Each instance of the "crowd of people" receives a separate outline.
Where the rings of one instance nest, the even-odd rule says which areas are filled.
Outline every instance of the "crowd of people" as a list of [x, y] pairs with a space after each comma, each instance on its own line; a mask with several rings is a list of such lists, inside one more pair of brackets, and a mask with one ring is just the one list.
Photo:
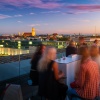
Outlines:
[[56, 48], [52, 47], [47, 47], [44, 45], [43, 44], [39, 46], [34, 54], [32, 59], [31, 62], [30, 78], [32, 79], [32, 85], [37, 85], [39, 86], [38, 90], [38, 94], [42, 97], [48, 98], [46, 99], [49, 100], [65, 100], [66, 96], [68, 96], [69, 100], [72, 100], [73, 94], [75, 97], [75, 99], [73, 100], [82, 100], [80, 99], [89, 100], [95, 100], [95, 99], [99, 100], [100, 78], [100, 52], [97, 39], [94, 41], [93, 45], [89, 48], [87, 44], [84, 42], [84, 38], [80, 36], [79, 41], [78, 47], [77, 49], [76, 44], [74, 41], [70, 41], [69, 45], [66, 49], [66, 57], [72, 54], [77, 54], [81, 55], [81, 58], [80, 65], [76, 73], [75, 80], [70, 84], [71, 88], [72, 89], [68, 89], [67, 85], [59, 81], [66, 76], [64, 74], [63, 72], [59, 70], [57, 62], [55, 62], [56, 56], [56, 52], [57, 54]]

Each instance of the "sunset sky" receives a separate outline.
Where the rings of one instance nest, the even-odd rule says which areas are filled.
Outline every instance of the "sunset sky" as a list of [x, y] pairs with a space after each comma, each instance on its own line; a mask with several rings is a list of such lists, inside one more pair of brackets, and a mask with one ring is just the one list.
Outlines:
[[0, 34], [9, 33], [9, 34], [21, 32], [30, 32], [32, 27], [36, 28], [36, 33], [39, 34], [55, 33], [56, 32], [61, 34], [74, 33], [79, 33], [79, 32], [84, 34], [89, 33], [94, 34], [95, 32], [95, 25], [96, 27], [96, 32], [99, 33], [100, 33], [100, 0], [0, 0]]

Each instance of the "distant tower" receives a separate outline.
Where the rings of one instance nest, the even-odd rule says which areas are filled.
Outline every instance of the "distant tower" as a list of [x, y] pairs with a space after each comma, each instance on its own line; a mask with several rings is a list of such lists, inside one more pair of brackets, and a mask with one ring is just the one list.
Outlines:
[[35, 32], [35, 28], [32, 28], [32, 36], [35, 36], [37, 34]]
[[19, 31], [18, 33], [19, 37], [21, 35]]

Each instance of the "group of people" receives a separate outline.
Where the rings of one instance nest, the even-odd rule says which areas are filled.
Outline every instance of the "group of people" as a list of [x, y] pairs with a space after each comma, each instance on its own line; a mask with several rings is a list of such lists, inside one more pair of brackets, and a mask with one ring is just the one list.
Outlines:
[[[38, 90], [38, 94], [48, 99], [49, 100], [65, 100], [66, 96], [70, 97], [69, 98], [69, 100], [72, 100], [72, 96], [74, 95], [76, 96], [75, 100], [76, 100], [79, 98], [81, 98], [87, 100], [95, 100], [95, 98], [99, 98], [100, 80], [100, 58], [99, 49], [97, 45], [92, 45], [89, 49], [86, 43], [84, 43], [84, 38], [80, 38], [80, 42], [78, 51], [74, 46], [75, 44], [72, 40], [69, 45], [66, 49], [66, 56], [70, 55], [71, 54], [80, 54], [81, 56], [81, 60], [80, 65], [77, 70], [75, 78], [75, 81], [70, 84], [70, 85], [72, 89], [68, 89], [67, 85], [64, 84], [59, 81], [60, 80], [63, 78], [64, 78], [64, 73], [58, 69], [58, 64], [55, 62], [57, 50], [53, 47], [47, 47], [44, 45], [40, 45], [39, 47], [34, 54], [32, 59], [31, 61], [31, 65], [30, 78], [32, 79], [33, 85], [37, 85], [39, 86]], [[95, 42], [94, 44], [96, 44]]]
[[32, 79], [33, 85], [37, 85], [39, 86], [38, 90], [38, 94], [42, 97], [44, 97], [48, 99], [49, 100], [65, 100], [67, 88], [68, 88], [67, 85], [64, 84], [59, 82], [60, 79], [64, 77], [64, 73], [60, 71], [59, 72], [58, 65], [55, 61], [56, 57], [56, 53], [57, 53], [55, 48], [53, 47], [47, 47], [44, 45], [40, 45], [39, 47], [34, 54], [32, 59], [31, 61], [31, 65], [30, 78]]
[[[99, 96], [99, 94], [100, 90], [99, 92], [100, 87], [99, 89], [100, 81], [100, 63], [99, 65], [100, 61], [99, 62], [100, 58], [99, 51], [98, 47], [94, 46], [93, 45], [90, 49], [86, 46], [84, 46], [80, 48], [80, 53], [82, 57], [81, 60], [80, 65], [76, 73], [75, 80], [75, 81], [70, 84], [71, 86], [73, 88], [68, 91], [68, 95], [70, 99], [71, 100], [72, 96], [73, 95], [83, 98], [85, 98], [85, 100], [95, 100], [95, 98], [97, 98], [98, 96], [99, 99], [96, 100], [99, 100], [100, 100], [100, 99]], [[76, 98], [75, 100], [77, 100]]]
[[[76, 96], [75, 100], [79, 100], [83, 99], [88, 100], [100, 100], [99, 95], [100, 97], [100, 48], [98, 44], [98, 40], [95, 40], [92, 46], [91, 44], [91, 47], [87, 47], [89, 46], [84, 42], [84, 38], [82, 37], [83, 38], [79, 38], [79, 43], [78, 47], [79, 48], [75, 47], [75, 42], [73, 41], [71, 41], [69, 45], [66, 49], [66, 56], [73, 54], [80, 54], [82, 58], [81, 57], [81, 61], [76, 73], [75, 80], [75, 81], [70, 84], [70, 85], [72, 89], [68, 90], [68, 96], [70, 100], [72, 100], [72, 97], [73, 95]], [[80, 98], [82, 99], [79, 99]]]
[[[69, 42], [69, 44], [66, 49], [66, 57], [72, 54], [80, 54], [79, 48], [83, 46], [88, 46], [87, 43], [85, 43], [84, 37], [80, 37], [79, 40], [79, 41], [76, 45], [76, 42], [72, 40]], [[99, 48], [100, 46], [99, 45], [99, 41], [98, 40], [94, 40], [93, 44], [91, 45], [94, 46], [95, 46]]]

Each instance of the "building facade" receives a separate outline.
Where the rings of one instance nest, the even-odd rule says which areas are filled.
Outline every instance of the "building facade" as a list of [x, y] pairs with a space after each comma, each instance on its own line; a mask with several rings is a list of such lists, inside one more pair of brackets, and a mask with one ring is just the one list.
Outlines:
[[35, 36], [36, 35], [35, 28], [32, 28], [32, 36]]
[[24, 32], [23, 35], [24, 37], [28, 37], [35, 36], [36, 35], [35, 28], [32, 28], [32, 32]]

